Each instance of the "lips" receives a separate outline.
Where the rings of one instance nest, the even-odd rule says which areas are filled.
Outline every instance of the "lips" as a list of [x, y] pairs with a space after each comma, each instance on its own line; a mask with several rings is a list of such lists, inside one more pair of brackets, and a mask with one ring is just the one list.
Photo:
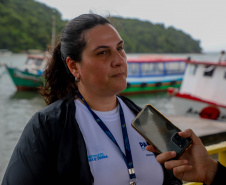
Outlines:
[[117, 73], [113, 75], [111, 76], [113, 77], [117, 77], [124, 76], [125, 73], [123, 72], [119, 72], [121, 73]]

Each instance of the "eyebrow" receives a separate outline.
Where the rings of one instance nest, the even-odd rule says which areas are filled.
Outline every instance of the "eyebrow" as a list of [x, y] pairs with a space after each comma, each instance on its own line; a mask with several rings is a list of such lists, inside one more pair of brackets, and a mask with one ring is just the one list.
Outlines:
[[[102, 45], [97, 47], [92, 51], [95, 51], [102, 48], [109, 48], [109, 46]], [[117, 44], [117, 46], [125, 42], [122, 40]]]

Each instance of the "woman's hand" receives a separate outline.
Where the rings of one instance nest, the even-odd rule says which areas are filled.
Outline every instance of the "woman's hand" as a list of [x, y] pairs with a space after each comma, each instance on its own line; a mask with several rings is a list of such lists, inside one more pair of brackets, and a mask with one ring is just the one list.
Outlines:
[[[174, 175], [181, 180], [197, 182], [202, 182], [208, 185], [212, 182], [214, 178], [217, 171], [217, 166], [218, 166], [217, 162], [212, 159], [209, 155], [205, 147], [201, 141], [195, 134], [191, 129], [189, 129], [182, 132], [180, 132], [179, 135], [184, 138], [190, 137], [193, 141], [191, 145], [181, 156], [178, 160], [173, 160], [167, 161], [170, 159], [176, 156], [176, 152], [174, 151], [165, 152], [161, 154], [159, 154], [156, 158], [159, 163], [164, 163], [166, 169], [173, 170]], [[146, 146], [146, 150], [153, 152], [157, 152], [153, 145]]]

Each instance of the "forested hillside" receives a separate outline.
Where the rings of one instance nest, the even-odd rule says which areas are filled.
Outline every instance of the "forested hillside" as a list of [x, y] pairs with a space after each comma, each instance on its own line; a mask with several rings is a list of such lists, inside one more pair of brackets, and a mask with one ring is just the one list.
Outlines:
[[[51, 42], [52, 24], [52, 18], [54, 15], [56, 22], [56, 32], [58, 36], [67, 22], [67, 20], [62, 20], [60, 12], [45, 5], [32, 0], [0, 0], [0, 49], [8, 49], [15, 52], [25, 51], [29, 49], [37, 49], [45, 51]], [[125, 41], [125, 48], [128, 53], [187, 53], [192, 52], [199, 53], [201, 50], [199, 41], [195, 40], [189, 35], [172, 27], [166, 28], [161, 24], [153, 24], [147, 21], [142, 21], [134, 19], [126, 19], [118, 17], [112, 17], [111, 19], [113, 23], [117, 28], [122, 37]]]
[[199, 53], [201, 52], [200, 43], [199, 41], [195, 40], [189, 35], [183, 32], [172, 27], [165, 28], [163, 24], [153, 24], [150, 22], [141, 21], [134, 19], [130, 19], [114, 18], [117, 27], [121, 35], [126, 43], [126, 50], [129, 52], [134, 52], [141, 53], [139, 52], [154, 53], [193, 53], [191, 52]]
[[24, 50], [31, 49], [35, 49], [46, 50], [47, 46], [51, 43], [52, 23], [52, 17], [54, 14], [56, 21], [56, 32], [59, 33], [65, 25], [65, 21], [61, 20], [61, 14], [57, 11], [37, 2], [33, 0], [0, 0], [0, 49], [8, 49], [17, 52]]

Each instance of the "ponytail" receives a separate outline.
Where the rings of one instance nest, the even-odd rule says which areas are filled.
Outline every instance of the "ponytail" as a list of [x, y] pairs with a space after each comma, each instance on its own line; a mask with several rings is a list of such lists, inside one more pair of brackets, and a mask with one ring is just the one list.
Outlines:
[[66, 62], [66, 58], [69, 57], [77, 62], [82, 62], [82, 53], [86, 45], [85, 34], [86, 31], [98, 25], [111, 24], [108, 20], [96, 14], [83, 14], [70, 21], [63, 31], [61, 38], [61, 40], [57, 45], [54, 50], [51, 58], [44, 73], [45, 81], [43, 86], [40, 91], [41, 95], [43, 96], [46, 103], [50, 104], [59, 99], [62, 99], [69, 96], [75, 96], [77, 93], [78, 88], [77, 88], [74, 76], [72, 75], [67, 66]]
[[44, 71], [44, 75], [45, 81], [43, 87], [41, 87], [40, 92], [40, 93], [43, 97], [47, 105], [52, 103], [57, 100], [68, 96], [75, 95], [77, 91], [77, 87], [73, 75], [72, 75], [67, 67], [66, 63], [67, 62], [62, 59], [61, 48], [61, 43], [58, 43], [53, 52], [52, 56], [48, 62], [46, 70]]

